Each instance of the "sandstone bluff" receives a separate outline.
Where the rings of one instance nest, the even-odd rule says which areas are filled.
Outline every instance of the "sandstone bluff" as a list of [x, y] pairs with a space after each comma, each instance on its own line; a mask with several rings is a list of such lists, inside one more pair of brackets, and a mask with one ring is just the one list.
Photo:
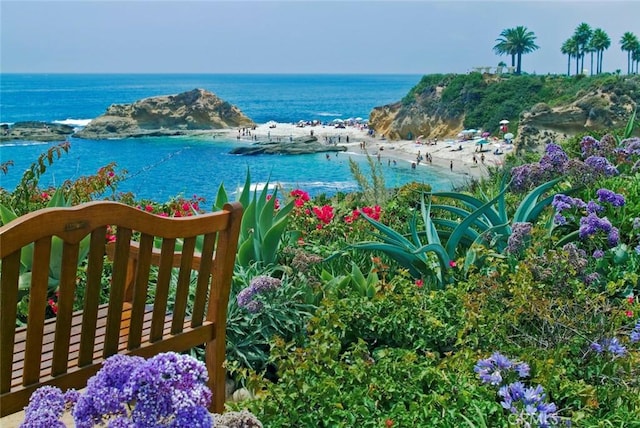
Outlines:
[[593, 76], [503, 76], [475, 73], [464, 75], [427, 75], [399, 102], [374, 108], [369, 117], [370, 126], [378, 133], [390, 140], [423, 138], [428, 139], [438, 139], [455, 137], [465, 128], [482, 129], [498, 136], [500, 120], [510, 120], [509, 131], [516, 134], [515, 142], [518, 149], [535, 150], [550, 140], [558, 141], [577, 134], [608, 130], [624, 127], [632, 113], [640, 103], [640, 77], [611, 75]]
[[142, 99], [131, 104], [111, 105], [104, 114], [91, 121], [86, 127], [75, 134], [77, 138], [92, 139], [127, 138], [136, 137], [190, 135], [217, 129], [254, 126], [253, 121], [241, 112], [238, 108], [219, 98], [214, 94], [202, 89], [195, 89], [190, 91], [174, 95], [159, 96]]

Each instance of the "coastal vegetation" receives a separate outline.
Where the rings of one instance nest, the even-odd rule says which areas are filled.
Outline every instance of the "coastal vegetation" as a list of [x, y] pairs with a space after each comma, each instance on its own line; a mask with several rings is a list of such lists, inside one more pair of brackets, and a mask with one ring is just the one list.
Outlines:
[[[540, 130], [560, 130], [564, 133], [571, 134], [588, 126], [599, 132], [604, 132], [613, 122], [623, 126], [635, 105], [640, 101], [640, 78], [636, 76], [623, 76], [611, 74], [603, 74], [595, 76], [516, 75], [489, 76], [478, 73], [464, 74], [439, 74], [425, 75], [407, 94], [399, 104], [390, 107], [374, 109], [371, 118], [371, 125], [389, 137], [406, 138], [409, 133], [430, 138], [454, 135], [461, 129], [482, 129], [497, 134], [500, 121], [506, 119], [510, 121], [509, 128], [517, 135], [522, 131], [521, 122], [526, 112], [529, 123]], [[551, 112], [555, 120], [537, 124], [535, 120], [543, 118], [543, 112]]]
[[[246, 211], [228, 311], [227, 353], [230, 382], [234, 387], [227, 406], [231, 410], [248, 409], [267, 426], [451, 427], [564, 426], [636, 426], [640, 410], [640, 139], [631, 136], [636, 120], [633, 114], [626, 127], [598, 136], [583, 135], [545, 146], [544, 152], [526, 159], [514, 156], [485, 178], [449, 192], [433, 193], [429, 187], [415, 183], [387, 190], [380, 172], [372, 162], [370, 181], [362, 170], [353, 169], [363, 191], [311, 197], [302, 189], [253, 189], [251, 174], [239, 197]], [[229, 198], [222, 185], [214, 202], [178, 196], [162, 204], [117, 191], [121, 173], [111, 164], [94, 175], [65, 183], [57, 188], [40, 188], [38, 177], [71, 147], [53, 146], [34, 163], [14, 190], [0, 190], [2, 222], [47, 205], [78, 203], [94, 199], [115, 199], [160, 215], [187, 216], [214, 209]], [[606, 75], [596, 80], [575, 79], [574, 90], [594, 82], [614, 84], [621, 78]], [[53, 282], [48, 299], [48, 316], [55, 316], [56, 290]], [[84, 270], [79, 263], [77, 305], [82, 303]], [[17, 305], [27, 320], [27, 302], [23, 299]], [[101, 298], [109, 299], [109, 284], [105, 279]], [[532, 93], [551, 91], [552, 86], [542, 86]], [[9, 163], [1, 171], [13, 174]]]

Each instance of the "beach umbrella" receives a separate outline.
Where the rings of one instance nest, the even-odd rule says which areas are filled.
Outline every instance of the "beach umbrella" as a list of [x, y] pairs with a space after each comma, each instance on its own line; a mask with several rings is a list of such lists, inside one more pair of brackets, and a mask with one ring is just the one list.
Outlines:
[[356, 117], [355, 120], [355, 121], [360, 122], [364, 119], [360, 117]]
[[514, 138], [514, 134], [512, 133], [506, 133], [504, 136], [505, 139], [508, 140], [512, 139]]
[[483, 138], [478, 140], [474, 143], [477, 145], [489, 144], [487, 143], [489, 142], [485, 139]]
[[502, 120], [499, 122], [501, 125], [508, 124], [509, 124], [509, 121], [505, 119], [506, 120]]
[[490, 132], [484, 132], [480, 135], [483, 137], [487, 137], [490, 136]]

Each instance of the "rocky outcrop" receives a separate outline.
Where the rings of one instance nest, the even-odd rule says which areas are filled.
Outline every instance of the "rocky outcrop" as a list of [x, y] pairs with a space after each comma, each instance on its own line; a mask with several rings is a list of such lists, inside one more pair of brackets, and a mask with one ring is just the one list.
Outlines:
[[254, 127], [253, 121], [242, 113], [238, 108], [219, 98], [214, 94], [202, 89], [193, 90], [175, 95], [160, 96], [143, 99], [130, 104], [118, 105], [111, 105], [104, 114], [93, 120], [83, 129], [76, 133], [75, 137], [89, 139], [125, 138], [134, 137], [188, 135], [209, 130], [236, 127]]
[[500, 119], [511, 120], [510, 131], [515, 133], [516, 148], [534, 149], [549, 140], [559, 141], [580, 133], [592, 131], [605, 131], [624, 127], [631, 114], [640, 102], [640, 79], [636, 76], [603, 76], [567, 78], [563, 76], [479, 76], [476, 72], [468, 75], [427, 75], [399, 102], [375, 108], [370, 113], [369, 126], [389, 140], [406, 139], [417, 139], [454, 138], [466, 127], [497, 133]]
[[294, 138], [290, 140], [285, 140], [278, 142], [272, 141], [264, 142], [260, 142], [247, 146], [236, 147], [230, 151], [231, 154], [248, 155], [273, 154], [304, 154], [328, 152], [338, 152], [348, 150], [345, 146], [323, 144], [314, 136], [307, 136]]
[[442, 138], [458, 134], [463, 128], [462, 124], [464, 117], [448, 117], [430, 113], [417, 105], [405, 106], [401, 103], [396, 103], [388, 105], [374, 108], [369, 117], [369, 126], [376, 130], [377, 133], [390, 140], [411, 139], [415, 139], [420, 136], [426, 139]]
[[617, 95], [613, 92], [605, 92], [601, 90], [595, 90], [585, 93], [578, 93], [576, 100], [568, 104], [552, 108], [544, 103], [537, 104], [529, 110], [521, 114], [517, 135], [516, 146], [519, 150], [529, 150], [534, 149], [550, 141], [558, 141], [573, 135], [593, 131], [607, 130], [624, 127], [630, 115], [636, 107], [636, 103], [627, 95]]
[[13, 140], [32, 141], [45, 142], [64, 141], [74, 132], [74, 128], [69, 125], [32, 121], [26, 122], [18, 122], [12, 125], [2, 125], [0, 131], [0, 141], [9, 141]]

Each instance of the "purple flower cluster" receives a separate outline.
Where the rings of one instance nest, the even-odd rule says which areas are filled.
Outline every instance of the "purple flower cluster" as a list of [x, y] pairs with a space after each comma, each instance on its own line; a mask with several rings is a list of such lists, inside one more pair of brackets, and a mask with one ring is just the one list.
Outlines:
[[585, 240], [601, 232], [607, 235], [607, 242], [610, 247], [616, 246], [619, 242], [619, 232], [617, 228], [612, 226], [611, 222], [606, 217], [602, 218], [598, 217], [596, 213], [591, 213], [580, 219], [579, 238]]
[[568, 155], [564, 151], [561, 147], [555, 144], [549, 143], [545, 148], [545, 154], [540, 161], [540, 165], [545, 169], [556, 172], [562, 172], [563, 169], [566, 163], [569, 159]]
[[613, 136], [608, 134], [602, 137], [600, 141], [590, 136], [587, 136], [583, 138], [580, 144], [582, 158], [585, 159], [591, 156], [597, 156], [608, 157], [615, 154], [617, 144], [616, 140]]
[[631, 343], [636, 343], [640, 342], [640, 318], [639, 317], [634, 328], [631, 332], [630, 335], [630, 339]]
[[559, 420], [556, 404], [545, 402], [546, 396], [542, 386], [532, 387], [527, 387], [519, 380], [508, 384], [503, 382], [504, 376], [510, 373], [516, 373], [519, 378], [529, 377], [530, 367], [524, 362], [514, 362], [496, 351], [491, 357], [478, 361], [474, 368], [483, 383], [487, 383], [494, 386], [499, 386], [498, 395], [502, 398], [501, 405], [512, 414], [516, 416], [516, 423], [520, 426], [532, 427], [535, 422], [540, 427], [545, 428], [558, 425]]
[[72, 413], [76, 427], [81, 428], [107, 424], [111, 427], [118, 428], [126, 427], [147, 428], [163, 426], [176, 428], [181, 427], [197, 427], [208, 428], [213, 426], [213, 420], [207, 409], [212, 396], [207, 384], [208, 374], [205, 365], [189, 356], [170, 352], [158, 355], [148, 360], [139, 357], [115, 355], [105, 360], [102, 368], [96, 375], [89, 379], [85, 392], [81, 395], [72, 389], [63, 394], [60, 389], [49, 386], [41, 387], [33, 393], [25, 413], [25, 420], [20, 427], [27, 428], [58, 428], [66, 426], [58, 420], [65, 411], [73, 407]]
[[259, 276], [252, 279], [249, 286], [238, 293], [237, 298], [237, 305], [251, 313], [256, 313], [262, 310], [263, 306], [262, 302], [255, 298], [260, 295], [280, 287], [282, 283], [280, 279], [267, 276]]
[[598, 141], [591, 137], [586, 137], [582, 140], [581, 147], [583, 160], [577, 159], [570, 159], [560, 146], [551, 143], [546, 146], [545, 153], [539, 162], [514, 167], [511, 171], [512, 178], [511, 187], [514, 192], [525, 191], [545, 182], [560, 176], [570, 177], [574, 181], [583, 184], [589, 184], [604, 176], [618, 175], [620, 171], [606, 158], [614, 155], [615, 139], [606, 135], [602, 140]]
[[507, 243], [507, 247], [506, 251], [511, 254], [517, 254], [522, 251], [525, 247], [527, 243], [527, 238], [530, 236], [532, 228], [532, 224], [528, 222], [517, 222], [512, 225], [512, 231], [508, 239]]
[[593, 169], [594, 173], [603, 175], [608, 177], [618, 175], [619, 173], [618, 169], [608, 161], [605, 157], [597, 156], [591, 156], [585, 159], [584, 163]]
[[36, 428], [40, 427], [47, 428], [63, 428], [66, 426], [58, 419], [78, 400], [78, 393], [74, 390], [69, 390], [64, 394], [59, 388], [51, 386], [44, 386], [39, 388], [31, 395], [28, 405], [25, 410], [25, 420], [21, 423], [20, 428]]
[[559, 213], [565, 210], [576, 208], [583, 209], [587, 207], [587, 204], [583, 200], [579, 198], [575, 198], [562, 194], [557, 194], [554, 196], [551, 206]]
[[626, 160], [631, 160], [631, 157], [636, 156], [640, 156], [640, 137], [633, 137], [623, 140], [620, 144], [620, 146], [614, 150], [615, 153], [621, 156]]
[[591, 156], [600, 154], [600, 142], [591, 136], [585, 136], [581, 141], [580, 145], [581, 149], [582, 157], [585, 158]]
[[597, 190], [596, 194], [599, 202], [604, 203], [609, 203], [615, 207], [621, 207], [625, 205], [625, 199], [623, 195], [614, 192], [610, 190], [605, 188], [600, 188], [602, 189]]
[[615, 357], [620, 357], [626, 355], [626, 348], [620, 343], [618, 339], [614, 337], [610, 339], [603, 339], [597, 342], [591, 343], [590, 348], [595, 352], [600, 355], [604, 354], [605, 352], [609, 352]]
[[473, 369], [479, 376], [482, 382], [496, 386], [501, 384], [505, 375], [515, 372], [519, 378], [523, 378], [529, 376], [530, 369], [527, 363], [521, 362], [513, 362], [508, 358], [497, 351], [488, 358], [483, 360], [479, 360]]
[[535, 387], [527, 387], [521, 382], [515, 382], [511, 384], [503, 386], [499, 389], [498, 394], [502, 399], [501, 404], [502, 406], [516, 416], [515, 423], [520, 426], [532, 426], [531, 423], [537, 423], [539, 427], [545, 428], [555, 426], [559, 423], [559, 418], [557, 414], [557, 406], [553, 403], [545, 403], [546, 395], [543, 388], [539, 385]]

